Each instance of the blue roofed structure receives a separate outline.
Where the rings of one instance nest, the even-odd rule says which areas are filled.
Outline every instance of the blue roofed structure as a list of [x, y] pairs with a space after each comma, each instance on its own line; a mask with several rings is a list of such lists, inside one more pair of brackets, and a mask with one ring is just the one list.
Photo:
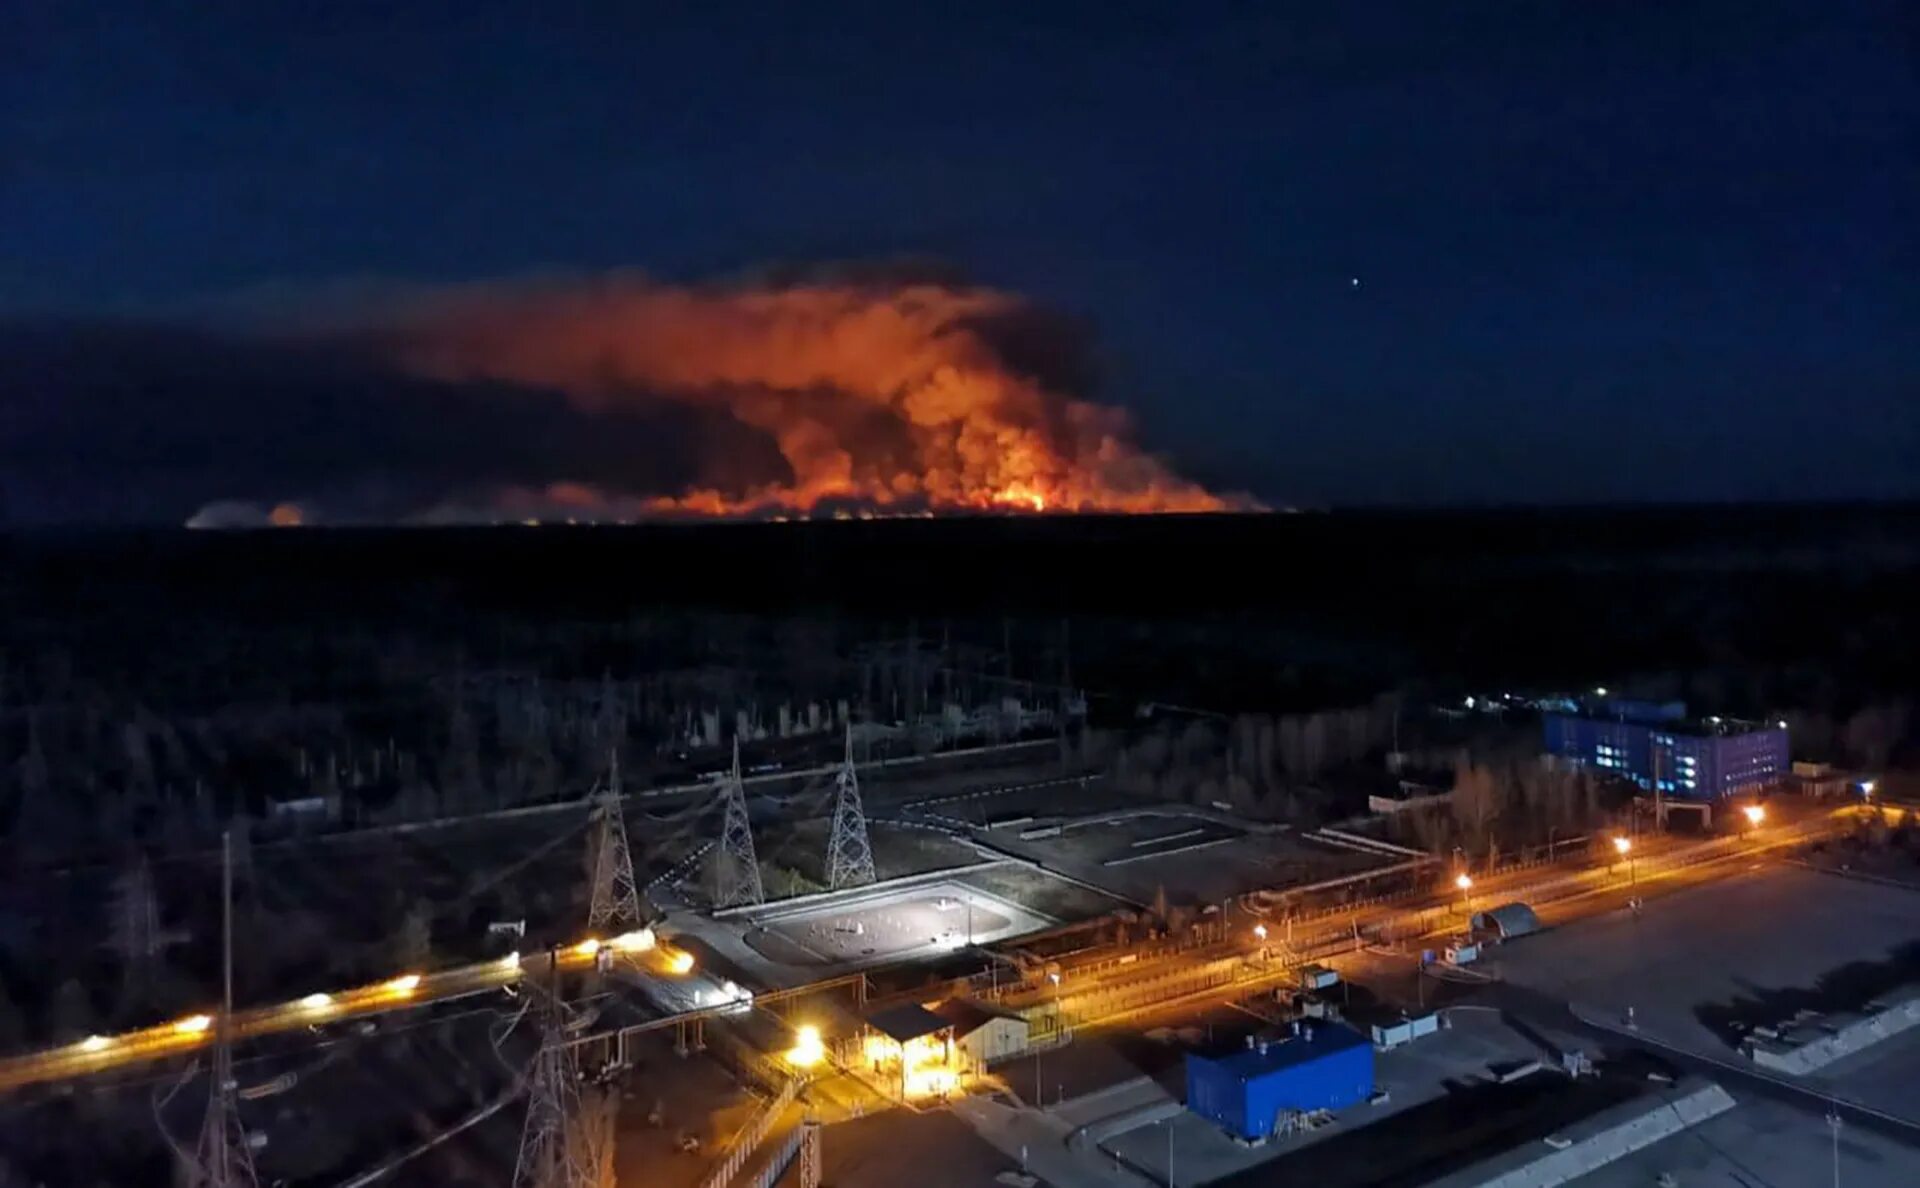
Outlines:
[[1367, 1100], [1373, 1092], [1373, 1048], [1368, 1038], [1345, 1026], [1330, 1024], [1315, 1026], [1302, 1022], [1297, 1033], [1214, 1054], [1189, 1053], [1186, 1060], [1188, 1108], [1245, 1141], [1268, 1138], [1287, 1116], [1321, 1110], [1338, 1110]]

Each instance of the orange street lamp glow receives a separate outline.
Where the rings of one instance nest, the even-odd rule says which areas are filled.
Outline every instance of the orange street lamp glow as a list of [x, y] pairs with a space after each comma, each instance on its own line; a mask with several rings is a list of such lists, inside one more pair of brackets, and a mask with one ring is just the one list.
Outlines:
[[1632, 843], [1627, 837], [1621, 836], [1616, 836], [1611, 840], [1616, 851], [1621, 854], [1625, 854], [1629, 852], [1632, 847]]
[[1469, 875], [1465, 873], [1460, 873], [1454, 881], [1456, 886], [1463, 890], [1469, 890], [1473, 885], [1473, 881]]
[[796, 1067], [805, 1068], [818, 1064], [825, 1057], [824, 1044], [818, 1027], [813, 1025], [804, 1025], [796, 1032], [796, 1043], [786, 1054], [786, 1059]]
[[1764, 821], [1766, 815], [1764, 807], [1758, 804], [1745, 806], [1743, 812], [1748, 822], [1753, 825], [1758, 825]]
[[323, 992], [316, 992], [308, 995], [299, 1000], [299, 1005], [308, 1009], [322, 1009], [332, 1005], [333, 999], [331, 995]]
[[600, 950], [601, 942], [596, 938], [590, 937], [583, 940], [573, 947], [573, 951], [578, 955], [584, 957], [592, 957]]
[[96, 1034], [89, 1036], [79, 1044], [83, 1051], [90, 1052], [97, 1052], [107, 1047], [110, 1041], [105, 1037]]
[[398, 995], [409, 995], [417, 989], [422, 980], [420, 974], [408, 974], [393, 979], [385, 984], [385, 990]]
[[609, 943], [613, 949], [624, 952], [637, 952], [651, 950], [657, 941], [651, 928], [643, 928], [614, 936]]
[[694, 957], [690, 952], [683, 950], [677, 950], [668, 956], [667, 965], [669, 972], [676, 974], [687, 974], [694, 968]]
[[206, 1014], [197, 1014], [181, 1019], [173, 1024], [173, 1030], [177, 1033], [185, 1035], [193, 1035], [202, 1033], [208, 1030], [212, 1023], [212, 1017]]

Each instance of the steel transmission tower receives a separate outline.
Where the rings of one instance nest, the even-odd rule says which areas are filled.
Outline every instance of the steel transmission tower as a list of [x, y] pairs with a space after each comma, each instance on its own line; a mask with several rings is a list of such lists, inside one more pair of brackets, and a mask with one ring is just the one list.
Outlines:
[[193, 1163], [185, 1178], [188, 1188], [256, 1188], [258, 1183], [245, 1133], [237, 1112], [237, 1087], [233, 1076], [231, 1043], [232, 988], [232, 855], [230, 834], [223, 834], [222, 892], [223, 902], [223, 995], [221, 1009], [214, 1022], [214, 1050], [209, 1102]]
[[828, 887], [835, 890], [875, 882], [876, 875], [853, 757], [850, 722], [847, 729], [844, 761], [836, 777], [836, 790], [828, 859]]
[[598, 1089], [581, 1087], [577, 1063], [565, 1041], [564, 1012], [556, 987], [528, 987], [532, 1009], [538, 1012], [541, 1029], [540, 1046], [534, 1060], [528, 1087], [528, 1104], [513, 1181], [514, 1188], [609, 1188], [612, 1184], [612, 1136], [610, 1104]]
[[721, 908], [764, 903], [764, 891], [744, 796], [740, 765], [738, 736], [733, 741], [732, 765], [730, 774], [722, 778], [723, 823], [717, 885], [716, 906]]
[[621, 932], [641, 928], [645, 922], [633, 869], [624, 822], [617, 754], [616, 750], [612, 757], [609, 786], [594, 797], [592, 812], [595, 826], [591, 833], [592, 883], [588, 924], [589, 931], [597, 935], [603, 928]]

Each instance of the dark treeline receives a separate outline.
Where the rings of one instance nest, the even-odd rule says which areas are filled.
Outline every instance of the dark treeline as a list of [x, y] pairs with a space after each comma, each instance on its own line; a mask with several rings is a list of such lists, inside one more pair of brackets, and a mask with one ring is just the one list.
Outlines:
[[0, 827], [44, 857], [66, 837], [199, 836], [236, 815], [259, 815], [267, 798], [336, 797], [347, 816], [395, 820], [580, 794], [617, 744], [635, 780], [673, 778], [706, 768], [730, 736], [824, 740], [844, 720], [885, 723], [1058, 708], [1064, 688], [1084, 690], [1096, 724], [1127, 723], [1148, 702], [1233, 715], [1307, 713], [1502, 686], [1581, 687], [1598, 681], [1692, 701], [1699, 713], [1791, 715], [1809, 753], [1890, 762], [1911, 745], [1910, 680], [1920, 661], [1920, 507], [919, 521], [487, 530], [89, 533], [0, 537]]

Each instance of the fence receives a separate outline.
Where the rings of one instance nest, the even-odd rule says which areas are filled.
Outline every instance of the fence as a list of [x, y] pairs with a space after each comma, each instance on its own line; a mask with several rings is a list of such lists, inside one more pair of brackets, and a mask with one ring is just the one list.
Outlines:
[[779, 1093], [760, 1108], [737, 1136], [725, 1160], [702, 1184], [700, 1188], [729, 1188], [781, 1115], [794, 1103], [801, 1088], [800, 1078], [794, 1078], [787, 1081]]
[[792, 1130], [773, 1151], [768, 1161], [762, 1165], [746, 1183], [745, 1188], [773, 1188], [796, 1156], [807, 1137], [806, 1126], [801, 1126]]

